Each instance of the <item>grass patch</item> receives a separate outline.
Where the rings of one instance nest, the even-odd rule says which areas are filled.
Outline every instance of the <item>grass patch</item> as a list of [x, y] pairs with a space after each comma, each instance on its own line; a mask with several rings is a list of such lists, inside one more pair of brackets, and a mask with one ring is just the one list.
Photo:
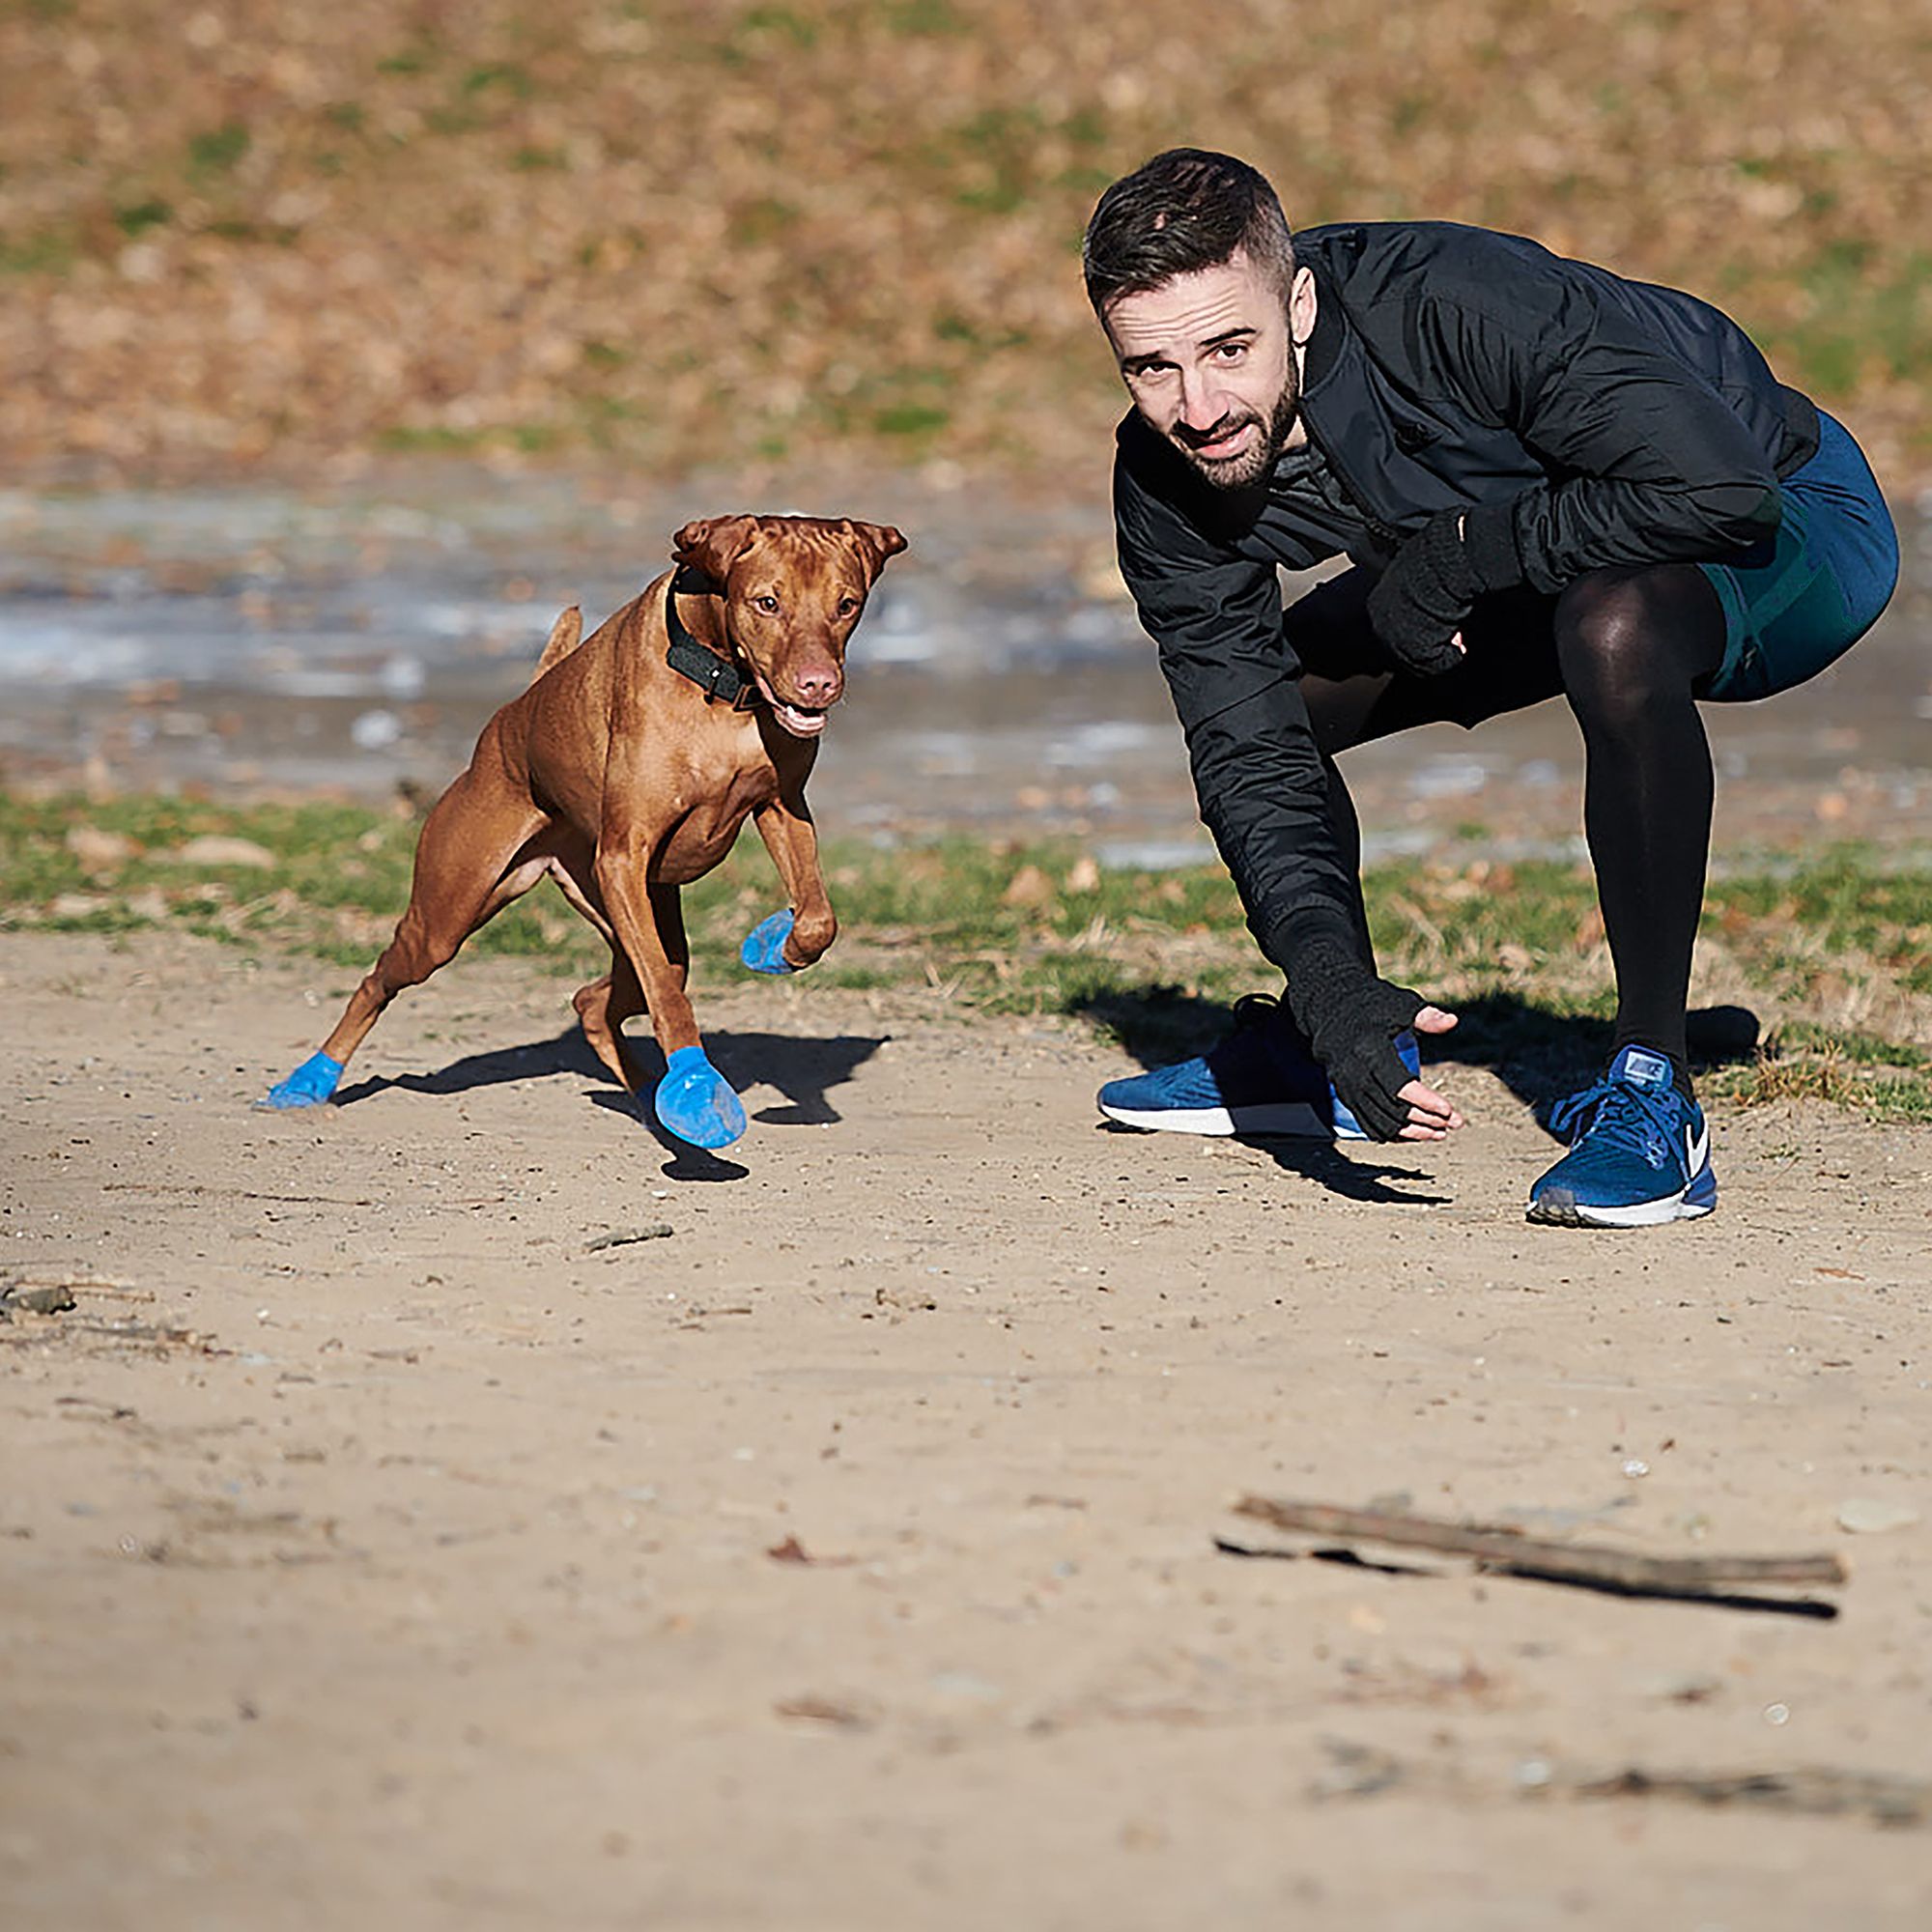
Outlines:
[[[1078, 1015], [1153, 1061], [1196, 1049], [1225, 1025], [1227, 1005], [1244, 992], [1273, 990], [1227, 877], [1214, 866], [1161, 872], [1102, 867], [1077, 846], [953, 840], [901, 848], [831, 840], [824, 859], [842, 935], [809, 983], [856, 988], [919, 988], [984, 1012]], [[417, 825], [413, 816], [345, 804], [237, 805], [170, 797], [29, 799], [0, 793], [0, 931], [184, 929], [234, 947], [307, 953], [357, 968], [380, 952], [407, 901]], [[1925, 931], [1932, 926], [1932, 864], [1901, 867], [1847, 846], [1794, 870], [1747, 872], [1713, 884], [1704, 933], [1765, 1021], [1761, 1029], [1731, 1008], [1713, 1011], [1693, 1034], [1710, 1095], [1747, 1106], [1815, 1097], [1889, 1121], [1932, 1122], [1932, 1000], [1922, 983]], [[1606, 1048], [1614, 996], [1591, 882], [1583, 868], [1554, 864], [1506, 866], [1481, 860], [1379, 866], [1365, 883], [1382, 970], [1462, 1012], [1454, 1057], [1495, 1066], [1520, 1093], [1554, 1094], [1582, 1080]], [[755, 837], [747, 837], [722, 867], [684, 894], [697, 984], [736, 981], [740, 938], [781, 901], [775, 873]], [[469, 943], [473, 953], [524, 955], [565, 978], [594, 978], [607, 964], [601, 942], [547, 885], [507, 910]]]
[[243, 124], [230, 121], [215, 128], [194, 135], [188, 143], [188, 165], [191, 173], [207, 176], [219, 176], [232, 172], [247, 154], [251, 144], [251, 135]]

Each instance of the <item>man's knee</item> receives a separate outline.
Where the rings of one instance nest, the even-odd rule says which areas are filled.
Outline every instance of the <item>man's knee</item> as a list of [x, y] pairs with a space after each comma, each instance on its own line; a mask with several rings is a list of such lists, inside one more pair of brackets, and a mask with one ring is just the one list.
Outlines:
[[1635, 710], [1659, 699], [1688, 696], [1722, 660], [1724, 637], [1722, 611], [1713, 587], [1695, 564], [1596, 570], [1577, 580], [1559, 595], [1553, 619], [1557, 657], [1566, 692], [1576, 703]]

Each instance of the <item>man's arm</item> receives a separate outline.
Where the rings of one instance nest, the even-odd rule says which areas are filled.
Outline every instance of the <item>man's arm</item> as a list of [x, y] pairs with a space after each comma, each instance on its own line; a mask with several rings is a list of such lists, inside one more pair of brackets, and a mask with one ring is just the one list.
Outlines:
[[1504, 503], [1471, 507], [1470, 518], [1491, 525], [1515, 552], [1523, 582], [1551, 595], [1587, 571], [1613, 566], [1719, 558], [1776, 533], [1782, 512], [1774, 464], [1714, 383], [1656, 333], [1581, 284], [1555, 282], [1542, 304], [1507, 324], [1488, 309], [1444, 302], [1434, 309], [1452, 365], [1465, 372], [1474, 400], [1493, 411], [1552, 471]]
[[1281, 591], [1274, 564], [1243, 556], [1206, 533], [1162, 494], [1149, 488], [1124, 453], [1114, 475], [1117, 538], [1122, 574], [1152, 639], [1184, 733], [1200, 810], [1242, 898], [1251, 929], [1268, 957], [1286, 969], [1281, 941], [1290, 917], [1354, 943], [1356, 884], [1337, 848], [1326, 811], [1326, 779], [1282, 632]]
[[1232, 875], [1264, 952], [1285, 975], [1290, 1008], [1358, 1120], [1378, 1138], [1435, 1139], [1461, 1122], [1452, 1105], [1407, 1073], [1393, 1046], [1393, 1036], [1420, 1020], [1427, 1031], [1446, 1031], [1454, 1018], [1378, 979], [1358, 925], [1358, 882], [1337, 847], [1326, 807], [1327, 781], [1281, 628], [1281, 597], [1275, 567], [1218, 544], [1134, 474], [1125, 457], [1116, 468], [1117, 535], [1122, 575], [1154, 639], [1185, 735], [1201, 812]]
[[1719, 312], [1669, 292], [1617, 288], [1608, 278], [1491, 237], [1493, 274], [1478, 289], [1465, 270], [1431, 289], [1410, 314], [1415, 351], [1461, 409], [1514, 432], [1548, 473], [1509, 497], [1479, 501], [1438, 515], [1399, 551], [1371, 603], [1371, 621], [1403, 661], [1423, 673], [1452, 668], [1460, 656], [1446, 645], [1476, 596], [1523, 583], [1551, 596], [1587, 572], [1605, 567], [1721, 558], [1776, 533], [1782, 509], [1774, 463], [1719, 387], [1719, 367], [1739, 381], [1771, 378], [1755, 349]]

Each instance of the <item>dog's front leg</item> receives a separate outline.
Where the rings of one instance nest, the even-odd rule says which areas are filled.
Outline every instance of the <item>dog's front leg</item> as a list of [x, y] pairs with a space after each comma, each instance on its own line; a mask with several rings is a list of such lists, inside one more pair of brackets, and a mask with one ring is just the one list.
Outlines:
[[819, 862], [815, 828], [801, 795], [789, 800], [781, 797], [755, 811], [756, 827], [777, 867], [791, 904], [761, 923], [742, 945], [740, 957], [752, 970], [773, 974], [786, 973], [810, 966], [824, 954], [837, 935], [837, 923]]
[[695, 1146], [716, 1149], [734, 1142], [746, 1132], [747, 1117], [738, 1095], [707, 1061], [685, 984], [685, 945], [676, 887], [649, 883], [649, 847], [640, 838], [601, 841], [594, 865], [595, 880], [611, 927], [641, 984], [654, 1034], [668, 1065], [652, 1100], [656, 1117], [668, 1131]]

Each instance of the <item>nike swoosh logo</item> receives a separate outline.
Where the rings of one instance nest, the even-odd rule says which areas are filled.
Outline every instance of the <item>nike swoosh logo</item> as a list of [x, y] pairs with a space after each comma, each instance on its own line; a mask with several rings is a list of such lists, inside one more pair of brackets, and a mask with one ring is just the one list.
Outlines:
[[1708, 1158], [1709, 1145], [1709, 1136], [1707, 1127], [1702, 1134], [1694, 1136], [1687, 1129], [1686, 1134], [1687, 1158], [1689, 1171], [1693, 1177], [1699, 1172]]

